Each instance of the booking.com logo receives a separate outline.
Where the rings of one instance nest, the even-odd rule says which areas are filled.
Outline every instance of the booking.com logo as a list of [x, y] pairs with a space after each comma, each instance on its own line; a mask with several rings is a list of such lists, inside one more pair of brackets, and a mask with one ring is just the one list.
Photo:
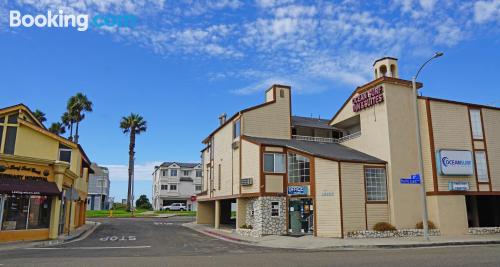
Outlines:
[[89, 15], [85, 14], [65, 14], [63, 10], [53, 13], [50, 9], [46, 14], [40, 14], [34, 15], [26, 14], [22, 15], [20, 11], [16, 10], [10, 10], [9, 22], [10, 28], [24, 27], [28, 28], [32, 27], [45, 28], [45, 27], [52, 28], [75, 28], [79, 31], [87, 31], [91, 27], [99, 28], [100, 27], [134, 27], [137, 22], [137, 17], [132, 15], [124, 14], [120, 15], [106, 14], [98, 14], [94, 16], [89, 20]]

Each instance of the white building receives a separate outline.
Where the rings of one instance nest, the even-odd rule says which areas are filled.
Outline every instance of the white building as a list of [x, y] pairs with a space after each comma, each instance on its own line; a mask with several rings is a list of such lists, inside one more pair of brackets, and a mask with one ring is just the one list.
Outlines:
[[202, 191], [202, 168], [200, 163], [163, 162], [160, 166], [155, 166], [155, 169], [153, 173], [152, 194], [153, 198], [152, 202], [154, 210], [159, 210], [161, 207], [169, 205], [173, 203], [185, 203], [188, 210], [196, 211], [196, 195]]

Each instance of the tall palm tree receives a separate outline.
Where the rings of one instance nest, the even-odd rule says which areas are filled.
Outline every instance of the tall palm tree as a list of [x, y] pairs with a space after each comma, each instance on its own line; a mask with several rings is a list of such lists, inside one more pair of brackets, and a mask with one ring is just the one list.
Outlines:
[[59, 135], [65, 134], [66, 130], [64, 126], [63, 123], [59, 122], [56, 122], [52, 123], [48, 130], [53, 133]]
[[78, 136], [79, 130], [79, 124], [84, 118], [84, 112], [92, 112], [92, 102], [88, 100], [87, 96], [82, 93], [77, 93], [77, 94], [71, 97], [68, 101], [67, 106], [68, 112], [74, 116], [74, 121], [76, 125], [74, 140], [75, 143], [78, 143], [79, 135]]
[[67, 110], [66, 113], [65, 111], [61, 117], [61, 120], [64, 126], [70, 130], [70, 134], [68, 138], [70, 140], [74, 139], [73, 138], [73, 128], [74, 120], [70, 113]]
[[128, 208], [129, 212], [132, 208], [133, 180], [134, 169], [135, 141], [136, 136], [146, 131], [147, 129], [147, 122], [143, 118], [143, 117], [137, 114], [132, 113], [126, 117], [122, 117], [120, 123], [120, 127], [126, 135], [128, 132], [130, 136], [129, 151], [129, 157], [128, 180], [127, 210]]
[[33, 113], [34, 117], [41, 123], [45, 122], [47, 120], [45, 116], [46, 116], [46, 114], [40, 110], [38, 109], [36, 109]]

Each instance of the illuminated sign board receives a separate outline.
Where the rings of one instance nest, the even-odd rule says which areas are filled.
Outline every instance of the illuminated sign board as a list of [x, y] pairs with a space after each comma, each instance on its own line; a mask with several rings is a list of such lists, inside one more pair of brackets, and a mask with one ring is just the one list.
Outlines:
[[353, 106], [353, 110], [354, 112], [358, 112], [370, 107], [374, 106], [374, 105], [382, 103], [384, 101], [383, 88], [382, 86], [378, 86], [362, 93], [358, 95], [352, 99]]
[[473, 175], [473, 160], [471, 151], [461, 150], [439, 150], [437, 159], [439, 160], [438, 165], [440, 168], [441, 174], [446, 175], [453, 175], [466, 176]]

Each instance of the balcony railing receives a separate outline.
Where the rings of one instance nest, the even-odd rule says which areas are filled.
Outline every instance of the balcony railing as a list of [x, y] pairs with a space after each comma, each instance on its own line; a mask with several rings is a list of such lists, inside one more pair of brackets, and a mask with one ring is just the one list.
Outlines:
[[297, 140], [314, 142], [329, 143], [341, 143], [358, 137], [361, 136], [361, 132], [355, 132], [355, 133], [341, 137], [342, 138], [335, 138], [315, 137], [311, 136], [293, 135], [292, 138]]

